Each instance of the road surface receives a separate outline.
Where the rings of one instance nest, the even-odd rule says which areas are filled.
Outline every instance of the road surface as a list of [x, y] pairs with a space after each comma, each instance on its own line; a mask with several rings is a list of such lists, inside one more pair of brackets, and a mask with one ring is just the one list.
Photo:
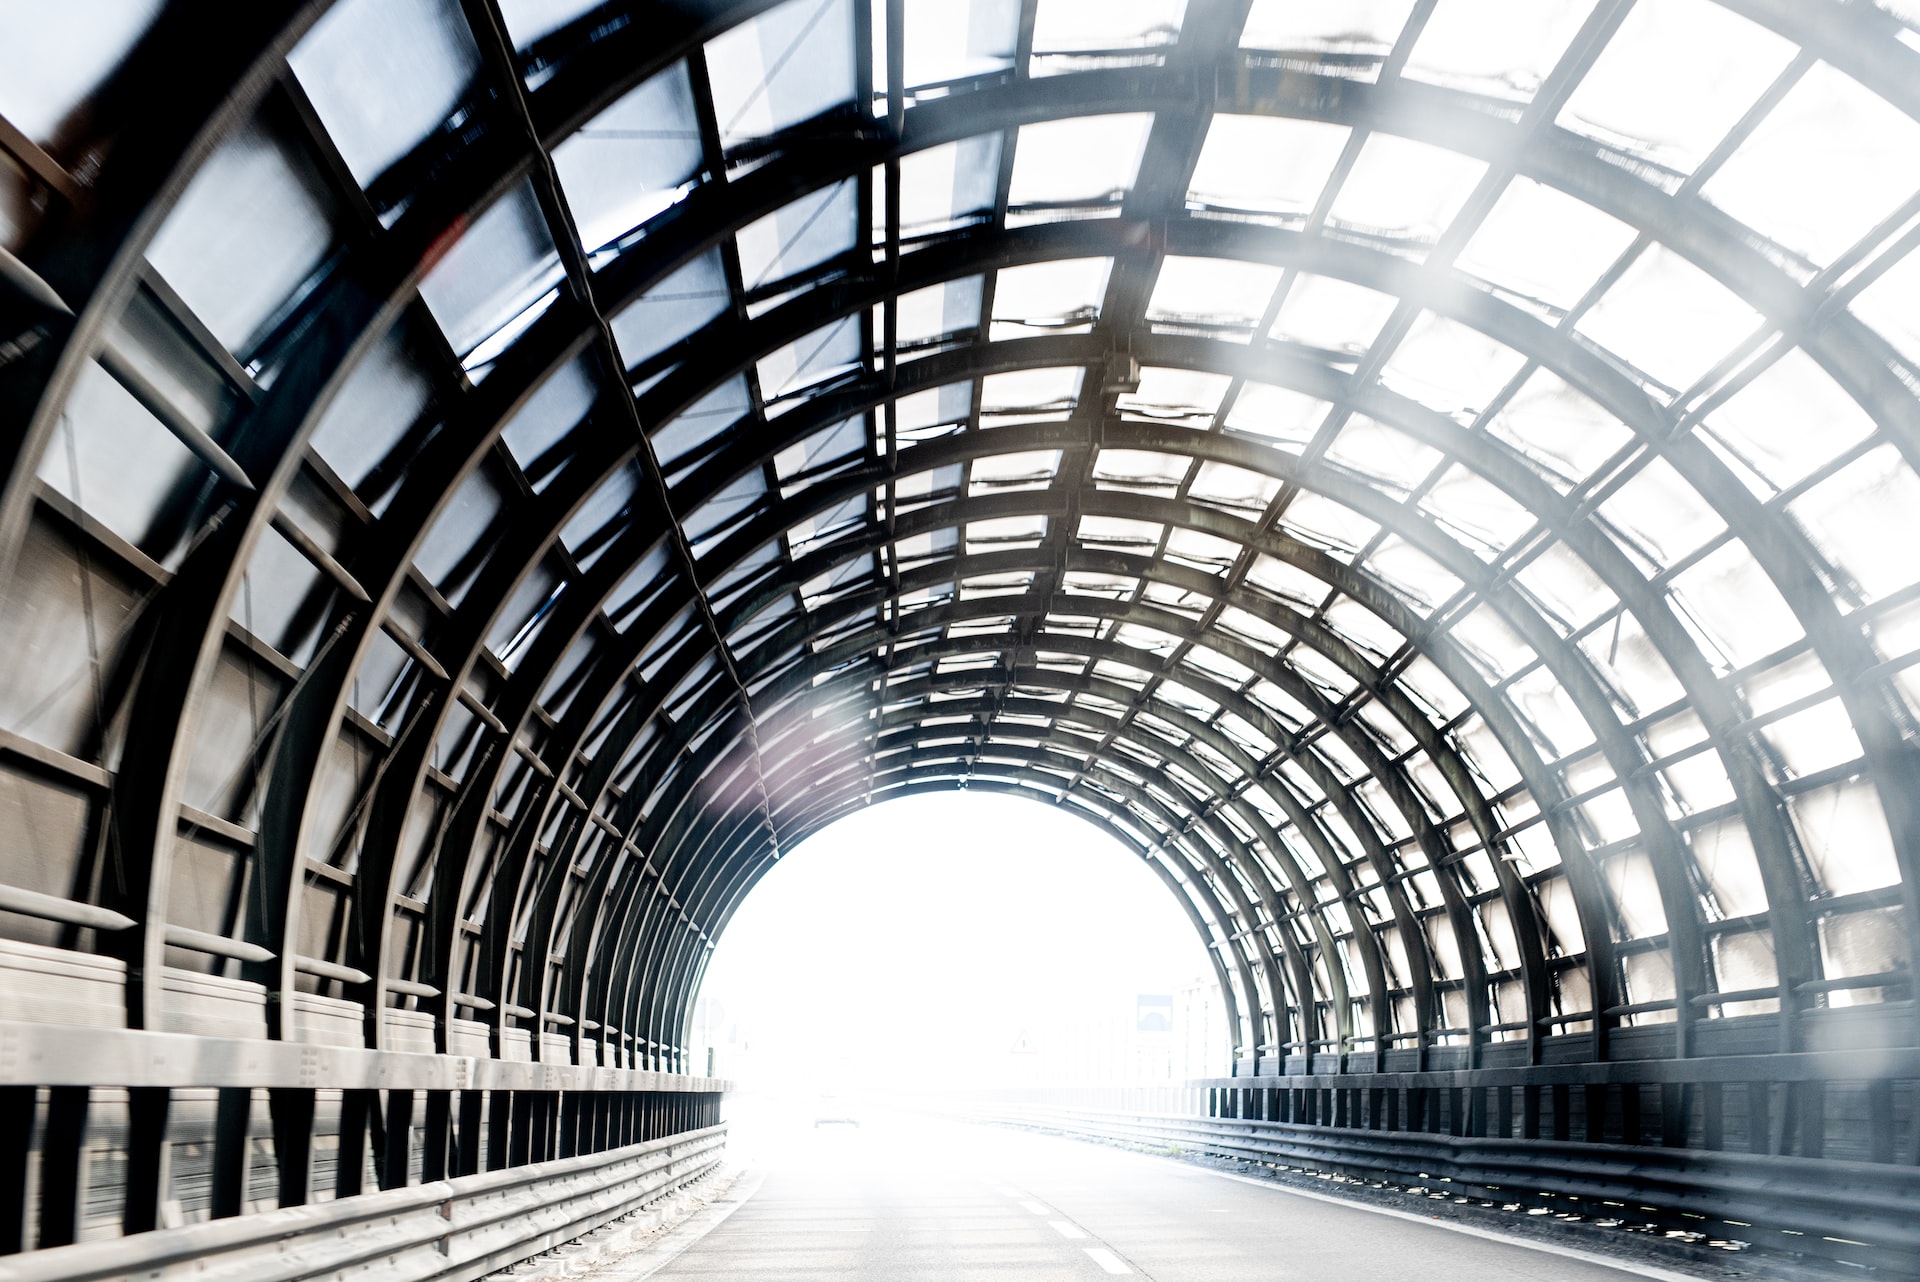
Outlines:
[[753, 1166], [741, 1188], [753, 1190], [727, 1217], [663, 1266], [640, 1274], [666, 1282], [751, 1279], [760, 1282], [1081, 1282], [1123, 1275], [1160, 1282], [1273, 1282], [1411, 1276], [1422, 1282], [1618, 1282], [1647, 1275], [1229, 1178], [1171, 1159], [997, 1128], [876, 1115], [859, 1127], [819, 1126], [796, 1117], [736, 1126], [735, 1155]]

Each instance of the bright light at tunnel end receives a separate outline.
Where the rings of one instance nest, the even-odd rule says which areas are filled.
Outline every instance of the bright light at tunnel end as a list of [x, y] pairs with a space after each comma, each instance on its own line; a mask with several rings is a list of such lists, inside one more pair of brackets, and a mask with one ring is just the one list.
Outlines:
[[900, 799], [849, 816], [789, 851], [752, 891], [721, 935], [703, 982], [692, 1026], [694, 1058], [750, 1091], [806, 1093], [829, 1083], [877, 1083], [910, 1069], [925, 1086], [983, 1088], [1049, 1083], [1183, 1080], [1224, 1070], [1225, 1020], [1205, 946], [1167, 885], [1130, 850], [1102, 831], [1056, 807], [999, 796], [960, 792]]

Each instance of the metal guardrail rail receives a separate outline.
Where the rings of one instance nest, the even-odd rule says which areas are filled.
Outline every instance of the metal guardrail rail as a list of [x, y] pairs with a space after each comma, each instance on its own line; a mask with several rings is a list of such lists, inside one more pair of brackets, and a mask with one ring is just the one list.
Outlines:
[[1416, 1192], [1556, 1212], [1744, 1243], [1764, 1254], [1874, 1270], [1881, 1278], [1920, 1278], [1920, 1168], [1873, 1163], [1632, 1146], [1376, 1132], [1267, 1121], [1066, 1109], [1003, 1107], [974, 1113], [975, 1118], [1100, 1140], [1168, 1147], [1265, 1166], [1327, 1172]]
[[718, 1125], [620, 1149], [302, 1206], [38, 1251], [0, 1261], [0, 1282], [96, 1282], [133, 1277], [157, 1281], [188, 1277], [198, 1282], [304, 1282], [351, 1277], [378, 1277], [387, 1282], [458, 1282], [478, 1278], [579, 1237], [666, 1195], [715, 1168], [721, 1160], [728, 1128]]

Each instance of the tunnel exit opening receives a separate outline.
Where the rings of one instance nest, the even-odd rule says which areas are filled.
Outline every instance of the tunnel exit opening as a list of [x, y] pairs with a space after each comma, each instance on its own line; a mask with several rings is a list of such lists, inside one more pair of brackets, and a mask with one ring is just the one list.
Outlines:
[[1234, 1041], [1221, 995], [1217, 945], [1183, 876], [1055, 804], [989, 793], [949, 791], [875, 805], [820, 832], [778, 860], [723, 924], [690, 1015], [690, 1061], [729, 1079], [743, 1092], [788, 1093], [880, 1085], [905, 1073], [932, 1090], [1003, 1090], [1040, 1085], [1172, 1083], [1226, 1072]]

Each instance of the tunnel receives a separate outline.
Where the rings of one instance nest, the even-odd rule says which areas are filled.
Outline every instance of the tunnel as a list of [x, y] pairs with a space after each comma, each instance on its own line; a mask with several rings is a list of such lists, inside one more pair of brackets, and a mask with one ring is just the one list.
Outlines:
[[[0, 27], [0, 1249], [31, 1277], [110, 1276], [254, 1219], [718, 1139], [728, 1086], [691, 1052], [690, 1019], [710, 956], [740, 904], [783, 855], [858, 810], [930, 792], [998, 793], [1077, 816], [1149, 866], [1202, 940], [1226, 1013], [1225, 1076], [1185, 1083], [1180, 1107], [1233, 1157], [1414, 1184], [1442, 1138], [1463, 1190], [1553, 1175], [1617, 1157], [1614, 1190], [1873, 1277], [1920, 1274], [1920, 1020], [1911, 971], [1920, 897], [1920, 9], [1900, 0], [435, 0], [131, 0], [8, 8]], [[1787, 1188], [1809, 1221], [1743, 1222], [1759, 1186]]]

